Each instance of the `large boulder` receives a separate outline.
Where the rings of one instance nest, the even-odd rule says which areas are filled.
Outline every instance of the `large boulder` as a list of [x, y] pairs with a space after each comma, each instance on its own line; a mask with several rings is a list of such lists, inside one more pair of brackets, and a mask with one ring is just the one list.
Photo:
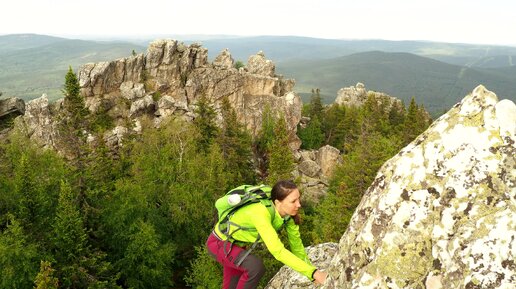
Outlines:
[[[287, 288], [291, 289], [306, 288], [316, 288], [312, 282], [306, 277], [286, 266], [283, 266], [274, 277], [270, 280], [265, 289], [280, 289]], [[325, 270], [329, 265], [332, 259], [338, 252], [338, 245], [335, 243], [325, 243], [308, 247], [305, 249], [310, 260], [313, 265], [322, 270]]]
[[498, 101], [496, 95], [479, 85], [475, 90], [447, 113], [434, 122], [426, 131], [382, 166], [371, 186], [365, 193], [351, 220], [349, 227], [339, 242], [339, 253], [332, 261], [329, 270], [330, 276], [323, 288], [515, 288], [516, 280], [516, 187], [516, 105], [508, 100]]

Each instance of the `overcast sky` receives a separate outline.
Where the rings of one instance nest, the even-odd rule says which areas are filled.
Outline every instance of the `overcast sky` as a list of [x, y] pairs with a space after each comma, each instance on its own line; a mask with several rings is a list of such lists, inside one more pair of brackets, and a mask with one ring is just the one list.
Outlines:
[[132, 36], [139, 37], [147, 35], [170, 34], [178, 35], [187, 34], [267, 35], [290, 35], [342, 39], [424, 40], [461, 43], [516, 45], [516, 0], [263, 0], [259, 1], [237, 0], [89, 0], [2, 0], [0, 7], [0, 34], [33, 33], [61, 36], [93, 35], [98, 36]]

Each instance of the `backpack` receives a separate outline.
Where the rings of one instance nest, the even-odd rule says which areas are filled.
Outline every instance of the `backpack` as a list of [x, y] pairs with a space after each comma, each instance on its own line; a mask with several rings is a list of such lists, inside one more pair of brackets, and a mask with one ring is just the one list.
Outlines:
[[[264, 185], [253, 186], [249, 185], [243, 185], [229, 191], [222, 197], [217, 200], [215, 204], [217, 211], [219, 221], [217, 223], [219, 231], [227, 237], [226, 242], [232, 242], [228, 251], [226, 248], [226, 243], [224, 244], [224, 251], [227, 256], [231, 250], [233, 243], [232, 243], [235, 239], [231, 237], [234, 233], [240, 230], [254, 230], [254, 228], [241, 226], [231, 221], [231, 218], [237, 210], [247, 205], [260, 202], [267, 208], [273, 221], [276, 215], [274, 206], [271, 199], [271, 187]], [[247, 256], [256, 246], [259, 242], [260, 236], [259, 234], [256, 240], [251, 247], [235, 264], [239, 266]]]

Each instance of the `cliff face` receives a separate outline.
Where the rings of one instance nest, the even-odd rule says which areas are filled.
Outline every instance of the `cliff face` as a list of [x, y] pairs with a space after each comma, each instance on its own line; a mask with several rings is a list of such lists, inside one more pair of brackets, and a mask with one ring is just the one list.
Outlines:
[[275, 75], [275, 65], [260, 52], [250, 57], [246, 66], [238, 70], [233, 67], [233, 60], [229, 52], [225, 49], [212, 63], [208, 63], [207, 50], [196, 43], [188, 46], [174, 40], [159, 40], [150, 44], [146, 55], [138, 55], [110, 62], [86, 64], [79, 71], [78, 75], [87, 106], [92, 111], [107, 108], [110, 115], [119, 120], [120, 124], [127, 118], [137, 118], [142, 115], [151, 115], [157, 124], [165, 117], [172, 115], [181, 115], [191, 120], [197, 99], [203, 95], [212, 101], [217, 110], [223, 98], [227, 97], [235, 110], [238, 118], [255, 135], [260, 131], [263, 109], [268, 105], [279, 115], [283, 114], [292, 133], [292, 148], [299, 148], [299, 141], [295, 135], [296, 127], [301, 117], [301, 100], [292, 90], [294, 84], [293, 80], [284, 80], [281, 76]]
[[[329, 278], [322, 288], [500, 288], [513, 288], [516, 283], [516, 197], [516, 105], [508, 100], [498, 101], [495, 94], [480, 86], [448, 112], [433, 123], [429, 129], [382, 166], [374, 181], [365, 193], [351, 220], [350, 225], [340, 241], [338, 251], [327, 268]], [[298, 288], [316, 288], [308, 282]]]

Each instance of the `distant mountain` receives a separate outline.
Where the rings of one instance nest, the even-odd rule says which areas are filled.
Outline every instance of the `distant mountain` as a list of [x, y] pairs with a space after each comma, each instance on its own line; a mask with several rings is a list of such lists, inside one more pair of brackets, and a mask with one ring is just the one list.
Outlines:
[[64, 82], [64, 77], [69, 66], [76, 70], [83, 64], [90, 62], [108, 61], [131, 55], [133, 50], [138, 53], [145, 51], [146, 47], [124, 42], [102, 42], [75, 40], [37, 35], [25, 35], [21, 36], [9, 35], [0, 37], [0, 43], [4, 43], [11, 48], [0, 51], [0, 89], [4, 97], [11, 96], [16, 96], [26, 100], [38, 97], [43, 93], [47, 93], [50, 99], [54, 100], [62, 97], [61, 89]]
[[439, 61], [407, 53], [389, 53], [376, 51], [355, 54], [338, 58], [322, 60], [296, 61], [285, 61], [277, 64], [277, 72], [296, 79], [296, 91], [304, 95], [308, 95], [312, 88], [319, 87], [327, 103], [333, 102], [339, 88], [354, 85], [358, 82], [363, 82], [368, 89], [387, 93], [400, 98], [408, 103], [411, 97], [415, 96], [417, 103], [422, 103], [434, 116], [448, 109], [479, 84], [483, 84], [489, 89], [497, 93], [500, 98], [509, 98], [516, 102], [516, 67], [494, 68], [487, 69], [466, 67], [444, 63]]
[[31, 34], [15, 34], [9, 35], [0, 36], [0, 53], [10, 51], [14, 51], [22, 49], [28, 49], [37, 47], [47, 45], [58, 42], [67, 40], [69, 39], [62, 38], [43, 35]]
[[394, 52], [404, 52], [431, 58], [452, 64], [474, 67], [499, 67], [516, 65], [516, 59], [510, 60], [516, 53], [516, 47], [466, 44], [442, 43], [423, 41], [398, 41], [376, 40], [345, 40], [287, 36], [259, 36], [255, 37], [228, 38], [224, 39], [192, 39], [185, 42], [190, 43], [198, 41], [210, 51], [209, 56], [212, 60], [223, 48], [228, 48], [235, 59], [246, 62], [249, 56], [263, 50], [266, 56], [276, 62], [295, 60], [329, 59], [361, 52], [373, 51]]
[[[307, 100], [313, 87], [321, 88], [326, 102], [333, 102], [338, 89], [361, 82], [369, 89], [388, 93], [401, 98], [407, 102], [413, 96], [435, 115], [447, 109], [481, 82], [503, 98], [515, 98], [516, 47], [426, 42], [422, 41], [348, 40], [326, 39], [286, 36], [268, 36], [246, 37], [224, 36], [214, 40], [211, 36], [181, 36], [185, 43], [199, 42], [209, 50], [209, 59], [213, 60], [223, 49], [228, 48], [235, 60], [247, 61], [250, 56], [262, 50], [267, 58], [276, 62], [277, 72], [296, 80], [295, 89]], [[108, 61], [131, 55], [131, 51], [144, 52], [152, 39], [143, 37], [137, 38], [118, 38], [126, 41], [89, 41], [30, 34], [0, 36], [0, 89], [4, 97], [16, 96], [29, 100], [47, 92], [50, 99], [62, 98], [61, 89], [66, 71], [70, 65], [75, 69], [88, 62]]]

